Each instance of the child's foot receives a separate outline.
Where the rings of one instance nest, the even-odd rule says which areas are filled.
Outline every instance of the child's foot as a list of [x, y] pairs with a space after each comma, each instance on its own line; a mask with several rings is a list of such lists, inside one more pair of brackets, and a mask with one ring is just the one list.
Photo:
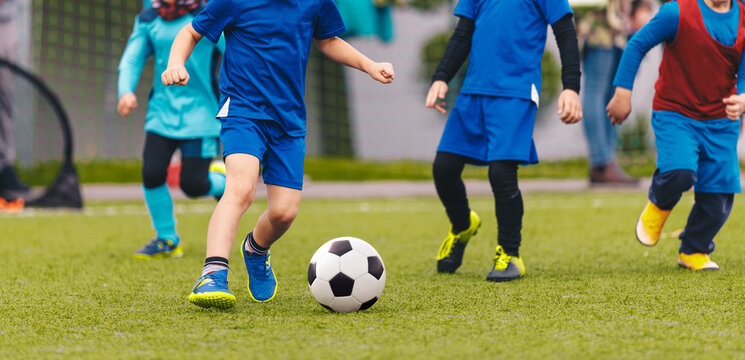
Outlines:
[[248, 275], [248, 282], [247, 287], [249, 294], [254, 301], [261, 302], [266, 302], [271, 300], [276, 296], [277, 281], [272, 266], [269, 252], [263, 255], [259, 255], [255, 253], [249, 253], [245, 250], [248, 237], [246, 237], [241, 248]]
[[714, 262], [710, 260], [708, 254], [701, 253], [687, 254], [683, 253], [679, 253], [678, 263], [680, 267], [696, 271], [701, 270], [719, 270], [719, 266]]
[[133, 253], [133, 257], [137, 259], [143, 259], [145, 260], [161, 258], [169, 258], [171, 257], [178, 258], [183, 256], [183, 250], [181, 244], [174, 245], [173, 241], [157, 238], [155, 238], [143, 247], [137, 250]]
[[198, 279], [191, 293], [188, 297], [188, 301], [203, 308], [207, 308], [214, 307], [220, 309], [227, 309], [233, 307], [236, 302], [236, 297], [229, 290], [227, 286], [227, 281], [228, 269], [210, 272], [202, 276]]
[[499, 282], [515, 280], [522, 278], [525, 274], [526, 270], [521, 257], [517, 257], [506, 254], [501, 246], [497, 246], [496, 251], [494, 268], [488, 273], [486, 279], [489, 281]]
[[470, 238], [476, 235], [481, 224], [479, 216], [472, 210], [470, 213], [470, 224], [467, 229], [457, 234], [453, 234], [451, 229], [439, 248], [437, 258], [437, 271], [440, 273], [454, 273], [461, 264], [465, 248]]
[[663, 226], [671, 211], [672, 210], [662, 210], [649, 200], [636, 224], [636, 236], [639, 242], [646, 246], [654, 246], [658, 242]]

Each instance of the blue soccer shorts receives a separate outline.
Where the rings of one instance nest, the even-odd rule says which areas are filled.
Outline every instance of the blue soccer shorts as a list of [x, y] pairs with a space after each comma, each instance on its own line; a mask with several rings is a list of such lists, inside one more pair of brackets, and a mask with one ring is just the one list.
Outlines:
[[474, 164], [483, 165], [491, 161], [502, 160], [511, 160], [518, 161], [524, 164], [534, 164], [538, 162], [537, 152], [533, 139], [533, 133], [536, 111], [536, 105], [530, 99], [511, 98], [468, 94], [460, 94], [457, 99], [444, 129], [437, 151], [461, 155], [471, 159]]
[[722, 119], [702, 121], [692, 119], [678, 113], [669, 111], [652, 111], [652, 122], [658, 154], [657, 167], [661, 173], [673, 170], [684, 169], [691, 170], [697, 173], [698, 180], [694, 187], [695, 192], [716, 193], [741, 193], [739, 162], [737, 152], [737, 145], [740, 129], [740, 120], [733, 121], [726, 118]]
[[269, 120], [254, 120], [231, 116], [224, 118], [220, 118], [222, 125], [220, 139], [223, 145], [223, 157], [237, 153], [247, 154], [255, 156], [260, 160], [263, 179], [265, 183], [290, 188], [302, 190], [305, 152], [305, 137], [289, 137], [277, 122]]

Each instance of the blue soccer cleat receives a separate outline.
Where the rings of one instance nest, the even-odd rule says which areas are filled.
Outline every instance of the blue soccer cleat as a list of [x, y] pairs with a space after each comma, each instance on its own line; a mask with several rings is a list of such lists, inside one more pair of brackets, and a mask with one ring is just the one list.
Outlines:
[[209, 273], [200, 277], [197, 281], [191, 293], [188, 297], [188, 301], [203, 308], [209, 308], [214, 307], [220, 309], [227, 309], [233, 307], [236, 302], [236, 297], [229, 290], [227, 286], [227, 281], [228, 269]]
[[245, 249], [248, 238], [247, 236], [241, 248], [248, 275], [248, 282], [247, 286], [249, 294], [254, 301], [261, 302], [266, 302], [271, 300], [276, 296], [277, 281], [271, 264], [270, 253], [263, 255], [259, 255], [252, 253], [247, 253]]
[[175, 245], [173, 241], [157, 238], [155, 238], [143, 247], [137, 250], [133, 253], [133, 257], [137, 259], [143, 259], [145, 260], [161, 258], [167, 258], [171, 257], [178, 258], [183, 256], [183, 250], [180, 244]]

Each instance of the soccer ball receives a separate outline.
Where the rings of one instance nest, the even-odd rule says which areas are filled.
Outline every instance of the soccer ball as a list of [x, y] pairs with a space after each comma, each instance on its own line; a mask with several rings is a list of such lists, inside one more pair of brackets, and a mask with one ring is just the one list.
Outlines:
[[311, 258], [308, 271], [308, 282], [312, 295], [322, 306], [332, 311], [345, 313], [364, 310], [370, 307], [376, 302], [383, 291], [386, 279], [386, 273], [382, 259], [376, 250], [368, 243], [360, 239], [352, 237], [340, 237], [331, 240], [322, 245]]

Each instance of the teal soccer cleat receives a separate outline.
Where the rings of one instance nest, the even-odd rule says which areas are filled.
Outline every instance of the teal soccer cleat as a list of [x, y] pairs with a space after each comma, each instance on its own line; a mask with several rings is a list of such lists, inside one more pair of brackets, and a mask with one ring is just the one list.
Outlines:
[[259, 255], [252, 253], [247, 253], [245, 249], [248, 238], [247, 236], [241, 248], [248, 275], [248, 282], [247, 286], [249, 294], [254, 301], [261, 302], [266, 302], [271, 300], [276, 296], [277, 281], [271, 263], [271, 257], [270, 253], [263, 255]]
[[171, 257], [178, 258], [183, 256], [183, 250], [181, 244], [176, 244], [172, 241], [158, 238], [155, 238], [147, 244], [133, 253], [133, 258], [147, 260], [161, 258], [167, 258]]
[[236, 302], [236, 297], [229, 290], [227, 286], [227, 281], [228, 269], [217, 271], [204, 275], [198, 279], [191, 293], [188, 297], [188, 301], [203, 308], [209, 308], [214, 307], [220, 309], [227, 309], [233, 307]]

